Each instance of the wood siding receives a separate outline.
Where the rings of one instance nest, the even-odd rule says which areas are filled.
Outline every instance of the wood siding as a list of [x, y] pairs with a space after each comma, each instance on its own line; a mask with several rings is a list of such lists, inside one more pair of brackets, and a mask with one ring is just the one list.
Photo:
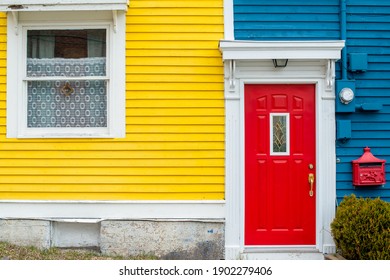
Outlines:
[[250, 0], [234, 0], [234, 22], [235, 30], [234, 32], [236, 40], [331, 40], [340, 38], [339, 21], [339, 0], [320, 0], [316, 1], [300, 0], [260, 0], [256, 1]]
[[[371, 147], [373, 154], [379, 158], [387, 160], [387, 182], [390, 182], [390, 32], [390, 1], [378, 0], [369, 1], [359, 0], [347, 0], [347, 35], [346, 42], [348, 54], [353, 53], [368, 53], [368, 71], [364, 73], [356, 73], [348, 72], [348, 79], [356, 80], [356, 103], [382, 103], [383, 109], [378, 112], [363, 112], [358, 110], [353, 113], [341, 113], [336, 115], [336, 119], [352, 120], [352, 139], [345, 143], [336, 142], [336, 154], [338, 161], [336, 166], [337, 192], [337, 197], [339, 201], [346, 195], [353, 193], [359, 196], [368, 197], [379, 197], [390, 202], [390, 183], [388, 183], [383, 187], [353, 187], [352, 182], [352, 171], [351, 160], [359, 158], [362, 154], [365, 146]], [[340, 24], [340, 0], [321, 0], [317, 1], [301, 0], [292, 1], [286, 0], [234, 0], [234, 32], [236, 40], [339, 40], [341, 35]], [[340, 66], [340, 60], [336, 66], [337, 74], [336, 79], [341, 79]]]
[[0, 155], [0, 199], [129, 200], [207, 200], [224, 198], [224, 124], [223, 65], [217, 42], [223, 38], [223, 1], [161, 1], [131, 0], [127, 16], [126, 53], [126, 139], [6, 139], [6, 14], [0, 14], [0, 85], [1, 107]]
[[337, 165], [337, 193], [339, 201], [343, 196], [354, 192], [357, 196], [372, 197], [381, 197], [386, 200], [390, 201], [390, 184], [388, 183], [383, 187], [353, 187], [351, 183], [352, 169], [350, 161], [359, 158], [363, 153], [363, 147], [368, 146], [376, 157], [387, 160], [386, 168], [387, 172], [387, 179], [389, 183], [390, 177], [390, 84], [390, 1], [376, 0], [369, 1], [357, 0], [347, 0], [347, 41], [348, 53], [368, 53], [368, 70], [364, 73], [354, 73], [348, 72], [348, 78], [356, 80], [356, 104], [369, 103], [379, 103], [383, 105], [383, 109], [377, 112], [363, 112], [358, 110], [351, 114], [338, 114], [337, 118], [351, 120], [352, 124], [352, 139], [345, 143], [337, 142], [337, 156], [340, 161]]

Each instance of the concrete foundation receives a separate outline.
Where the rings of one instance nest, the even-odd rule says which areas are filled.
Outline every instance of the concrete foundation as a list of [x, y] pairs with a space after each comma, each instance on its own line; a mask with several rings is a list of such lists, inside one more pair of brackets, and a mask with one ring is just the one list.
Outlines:
[[131, 256], [150, 255], [162, 259], [224, 259], [224, 222], [202, 221], [132, 220], [106, 220], [93, 223], [35, 220], [0, 220], [0, 241], [4, 241], [19, 245], [34, 246], [41, 248], [58, 247], [72, 247], [76, 248], [89, 247], [99, 248], [103, 254]]
[[103, 221], [101, 224], [101, 249], [103, 253], [126, 255], [140, 255], [144, 254], [157, 256], [162, 259], [224, 259], [224, 223], [185, 221], [178, 222], [174, 221]]
[[51, 244], [51, 221], [29, 220], [0, 220], [0, 241], [4, 241], [19, 245], [26, 246], [35, 246], [42, 249], [49, 248]]

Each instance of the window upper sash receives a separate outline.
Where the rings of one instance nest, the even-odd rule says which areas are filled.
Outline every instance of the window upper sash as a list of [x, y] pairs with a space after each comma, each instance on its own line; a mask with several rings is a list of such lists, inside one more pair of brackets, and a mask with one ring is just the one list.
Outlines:
[[113, 10], [120, 11], [118, 10], [126, 11], [127, 9], [129, 0], [64, 0], [1, 0], [0, 3], [0, 12], [15, 11], [69, 11], [92, 10]]

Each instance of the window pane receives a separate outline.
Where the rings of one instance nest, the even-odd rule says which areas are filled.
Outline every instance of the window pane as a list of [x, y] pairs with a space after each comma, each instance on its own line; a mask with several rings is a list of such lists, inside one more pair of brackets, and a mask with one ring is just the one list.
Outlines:
[[31, 128], [38, 127], [107, 127], [107, 82], [102, 80], [96, 80], [62, 81], [58, 80], [56, 81], [29, 81], [27, 93], [27, 126]]
[[273, 133], [272, 137], [273, 151], [275, 153], [286, 153], [287, 151], [287, 116], [276, 115], [272, 115], [272, 129]]
[[106, 76], [106, 29], [97, 30], [29, 30], [27, 41], [27, 77], [60, 76], [68, 77], [77, 76]]
[[28, 30], [27, 37], [27, 58], [76, 58], [99, 57], [106, 57], [106, 29], [86, 29], [84, 30]]

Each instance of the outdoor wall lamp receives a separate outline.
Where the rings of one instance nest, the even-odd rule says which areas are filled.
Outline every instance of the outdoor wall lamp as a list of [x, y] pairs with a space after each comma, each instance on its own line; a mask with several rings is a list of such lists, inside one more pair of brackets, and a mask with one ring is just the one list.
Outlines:
[[277, 68], [283, 68], [287, 66], [288, 60], [289, 59], [272, 59], [274, 67]]

